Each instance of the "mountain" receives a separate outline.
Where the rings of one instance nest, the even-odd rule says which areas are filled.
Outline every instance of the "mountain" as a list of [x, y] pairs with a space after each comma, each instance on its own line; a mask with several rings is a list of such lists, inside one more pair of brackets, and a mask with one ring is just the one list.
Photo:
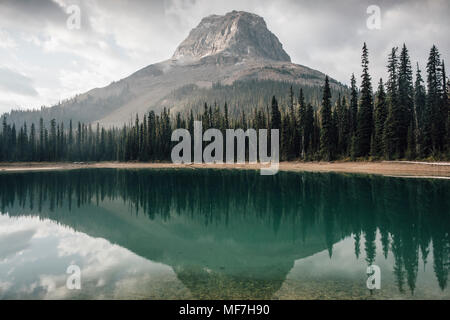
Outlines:
[[[234, 99], [234, 108], [247, 104], [248, 100], [242, 99], [241, 84], [236, 87], [236, 83], [252, 83], [256, 90], [262, 81], [267, 87], [262, 103], [268, 103], [270, 95], [277, 93], [272, 89], [278, 83], [283, 83], [286, 88], [291, 84], [308, 87], [320, 87], [325, 77], [323, 73], [301, 65], [291, 63], [291, 59], [276, 36], [269, 31], [263, 18], [249, 12], [233, 11], [223, 16], [213, 14], [203, 19], [200, 23], [178, 47], [171, 59], [148, 66], [117, 82], [112, 83], [106, 87], [94, 89], [51, 108], [32, 112], [12, 112], [9, 116], [9, 121], [23, 123], [23, 121], [36, 122], [42, 116], [46, 120], [54, 118], [61, 122], [71, 118], [75, 121], [90, 122], [99, 122], [104, 125], [120, 125], [130, 120], [137, 112], [140, 116], [151, 110], [158, 112], [165, 107], [174, 112], [185, 110], [188, 105], [218, 102], [222, 105], [225, 99]], [[219, 97], [214, 93], [218, 85], [227, 93]], [[337, 82], [332, 79], [332, 85], [335, 90], [344, 88]], [[206, 97], [213, 100], [200, 101]]]
[[233, 57], [243, 59], [256, 59], [260, 58], [269, 60], [285, 62], [291, 62], [289, 55], [285, 52], [282, 45], [274, 34], [268, 30], [264, 19], [254, 14], [234, 11], [224, 16], [214, 15], [204, 18], [198, 26], [191, 31], [187, 39], [181, 43], [174, 54], [172, 59], [179, 60], [187, 58], [197, 60], [209, 56]]

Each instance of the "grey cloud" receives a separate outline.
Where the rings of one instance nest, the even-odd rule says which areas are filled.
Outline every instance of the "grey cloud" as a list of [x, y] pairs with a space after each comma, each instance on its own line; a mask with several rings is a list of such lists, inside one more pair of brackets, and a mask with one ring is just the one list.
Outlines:
[[33, 237], [37, 230], [30, 229], [28, 230], [23, 230], [6, 234], [0, 235], [0, 260], [4, 259], [11, 255], [15, 254], [29, 247], [31, 238]]
[[[62, 6], [55, 0], [2, 0], [0, 3], [0, 27], [5, 27], [24, 30], [33, 33], [40, 33], [42, 29], [48, 25], [65, 28], [69, 15], [66, 11], [66, 7]], [[75, 0], [71, 1], [67, 1], [67, 5], [79, 5], [81, 12], [81, 22], [82, 28], [80, 32], [86, 33], [91, 31], [91, 27], [89, 19], [89, 11], [85, 1]]]
[[5, 68], [0, 68], [0, 88], [7, 91], [22, 95], [31, 96], [37, 96], [38, 92], [35, 89], [32, 84], [32, 80], [25, 76], [21, 74]]
[[[344, 83], [349, 83], [350, 74], [355, 73], [357, 77], [361, 70], [360, 57], [363, 42], [367, 42], [370, 54], [370, 70], [374, 83], [381, 77], [385, 78], [387, 54], [393, 46], [400, 46], [405, 42], [410, 52], [413, 65], [418, 61], [423, 71], [430, 47], [436, 43], [444, 60], [450, 60], [450, 21], [450, 2], [446, 0], [347, 0], [343, 1], [307, 0], [230, 0], [226, 1], [216, 0], [116, 0], [112, 1], [102, 0], [0, 0], [0, 27], [18, 35], [21, 31], [37, 38], [51, 39], [55, 54], [65, 51], [79, 58], [80, 75], [87, 67], [89, 58], [99, 64], [98, 70], [89, 70], [100, 73], [108, 70], [108, 80], [117, 80], [126, 73], [131, 73], [147, 65], [169, 58], [177, 46], [200, 21], [203, 17], [212, 14], [222, 14], [234, 10], [243, 10], [257, 13], [265, 19], [270, 30], [275, 33], [294, 62], [319, 70]], [[76, 32], [60, 32], [65, 27], [67, 16], [64, 8], [72, 3], [81, 7], [82, 29]], [[377, 5], [381, 8], [382, 30], [368, 30], [366, 26], [368, 16], [366, 12], [368, 5]], [[28, 51], [20, 57], [23, 64], [40, 64], [57, 77], [61, 68], [45, 57], [38, 61], [29, 58]], [[4, 64], [12, 68], [27, 70], [11, 61]], [[41, 86], [43, 76], [34, 74], [33, 81]], [[121, 75], [113, 78], [120, 66], [122, 71]], [[103, 41], [110, 46], [98, 48]], [[49, 95], [60, 88], [49, 90]], [[52, 40], [53, 32], [58, 32]], [[45, 100], [52, 100], [48, 95]]]
[[62, 23], [68, 18], [62, 7], [52, 0], [5, 0], [0, 3], [0, 10], [2, 19], [13, 21], [19, 26], [35, 26], [40, 25], [46, 22], [51, 22]]

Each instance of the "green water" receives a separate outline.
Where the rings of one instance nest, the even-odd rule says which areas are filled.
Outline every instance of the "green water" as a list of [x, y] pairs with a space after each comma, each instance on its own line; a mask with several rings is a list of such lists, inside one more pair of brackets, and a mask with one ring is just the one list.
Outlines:
[[[275, 176], [260, 176], [259, 171], [219, 170], [137, 170], [87, 169], [72, 171], [0, 174], [0, 299], [425, 299], [450, 299], [448, 276], [450, 265], [450, 180], [408, 179], [353, 175], [281, 172]], [[366, 286], [366, 267], [375, 264], [381, 269], [381, 289], [369, 291]], [[66, 285], [69, 265], [78, 265], [81, 271], [81, 290], [69, 290]]]

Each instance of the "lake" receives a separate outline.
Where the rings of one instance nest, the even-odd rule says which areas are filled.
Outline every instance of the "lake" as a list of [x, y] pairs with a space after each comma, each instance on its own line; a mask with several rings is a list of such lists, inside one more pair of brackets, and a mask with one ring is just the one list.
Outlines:
[[[303, 173], [281, 172], [274, 176], [260, 176], [259, 171], [245, 170], [142, 169], [136, 170], [104, 169], [84, 169], [69, 171], [0, 173], [0, 299], [450, 299], [448, 276], [450, 265], [450, 180], [393, 178], [378, 176], [325, 173]], [[367, 266], [375, 265], [380, 268], [380, 289], [369, 290], [367, 286]], [[68, 287], [69, 266], [79, 267], [79, 289]]]

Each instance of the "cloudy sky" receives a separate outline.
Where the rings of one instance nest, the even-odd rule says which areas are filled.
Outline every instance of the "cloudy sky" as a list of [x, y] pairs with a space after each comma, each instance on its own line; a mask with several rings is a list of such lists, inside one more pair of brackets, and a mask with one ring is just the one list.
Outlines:
[[[445, 60], [449, 61], [450, 37], [450, 0], [347, 0], [343, 1], [301, 0], [149, 0], [145, 1], [133, 0], [0, 0], [0, 113], [16, 108], [34, 108], [43, 105], [49, 105], [96, 87], [101, 87], [125, 77], [143, 67], [170, 57], [178, 45], [200, 21], [202, 17], [212, 14], [222, 14], [234, 10], [250, 11], [264, 17], [270, 30], [276, 34], [293, 61], [321, 71], [344, 83], [348, 83], [351, 73], [360, 74], [360, 53], [363, 42], [367, 42], [370, 51], [371, 71], [374, 80], [385, 75], [386, 57], [392, 47], [407, 43], [414, 66], [417, 60], [423, 70], [431, 45], [436, 44]], [[371, 5], [378, 5], [381, 15], [381, 29], [369, 29], [366, 22], [370, 16], [366, 9]], [[71, 15], [66, 12], [74, 5], [80, 7], [81, 23], [79, 29], [71, 29], [66, 26]]]

